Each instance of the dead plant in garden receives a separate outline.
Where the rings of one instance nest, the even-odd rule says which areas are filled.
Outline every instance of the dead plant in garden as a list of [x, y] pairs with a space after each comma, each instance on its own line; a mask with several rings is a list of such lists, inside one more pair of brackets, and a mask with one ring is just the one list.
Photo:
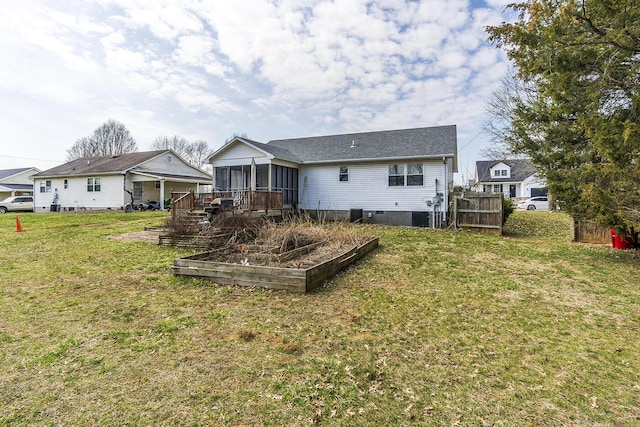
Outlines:
[[326, 245], [345, 246], [355, 246], [363, 241], [362, 237], [358, 236], [353, 228], [343, 223], [320, 224], [304, 219], [293, 219], [282, 223], [267, 223], [261, 228], [256, 243], [269, 247], [279, 248], [279, 252], [284, 252], [314, 243], [319, 242], [325, 242]]

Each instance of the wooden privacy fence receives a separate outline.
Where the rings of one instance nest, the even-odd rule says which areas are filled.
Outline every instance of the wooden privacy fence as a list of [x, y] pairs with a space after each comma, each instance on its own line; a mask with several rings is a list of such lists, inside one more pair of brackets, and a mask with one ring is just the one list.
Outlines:
[[502, 193], [477, 193], [471, 192], [460, 195], [454, 195], [453, 202], [453, 225], [458, 228], [502, 234], [503, 218], [503, 199], [504, 197]]
[[570, 232], [572, 241], [587, 243], [611, 243], [612, 240], [609, 228], [602, 227], [590, 221], [584, 220], [576, 220], [571, 217]]

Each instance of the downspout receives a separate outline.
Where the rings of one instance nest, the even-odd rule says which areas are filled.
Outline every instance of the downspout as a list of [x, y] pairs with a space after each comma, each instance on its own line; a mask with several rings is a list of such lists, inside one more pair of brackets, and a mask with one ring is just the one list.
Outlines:
[[446, 218], [448, 207], [448, 166], [446, 157], [443, 157], [444, 169], [444, 180], [443, 201], [443, 208], [442, 208], [444, 215], [444, 219], [446, 222]]

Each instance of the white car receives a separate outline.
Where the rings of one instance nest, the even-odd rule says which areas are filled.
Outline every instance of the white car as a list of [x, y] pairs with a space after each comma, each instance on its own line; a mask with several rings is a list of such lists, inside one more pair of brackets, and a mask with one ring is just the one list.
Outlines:
[[533, 197], [528, 199], [519, 201], [517, 205], [517, 209], [536, 210], [548, 210], [549, 206], [548, 205], [548, 196], [539, 196]]
[[10, 211], [34, 211], [33, 196], [12, 196], [0, 201], [0, 215]]

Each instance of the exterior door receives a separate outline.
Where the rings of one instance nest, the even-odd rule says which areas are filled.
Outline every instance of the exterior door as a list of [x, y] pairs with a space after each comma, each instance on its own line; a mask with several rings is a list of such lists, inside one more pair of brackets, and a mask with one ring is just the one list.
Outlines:
[[141, 182], [133, 182], [133, 203], [137, 205], [138, 204], [142, 203], [143, 199], [143, 183]]
[[509, 187], [509, 197], [511, 198], [515, 198], [516, 196], [516, 185], [512, 184]]

